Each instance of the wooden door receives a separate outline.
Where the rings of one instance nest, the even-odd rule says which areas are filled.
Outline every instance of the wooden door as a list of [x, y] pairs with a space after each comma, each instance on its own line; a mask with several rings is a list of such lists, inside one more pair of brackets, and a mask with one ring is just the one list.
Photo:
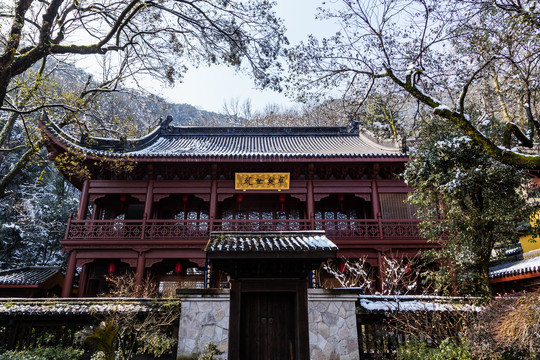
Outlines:
[[245, 360], [294, 360], [296, 351], [295, 337], [296, 329], [295, 299], [297, 295], [293, 292], [246, 292], [241, 294], [240, 333], [240, 359]]

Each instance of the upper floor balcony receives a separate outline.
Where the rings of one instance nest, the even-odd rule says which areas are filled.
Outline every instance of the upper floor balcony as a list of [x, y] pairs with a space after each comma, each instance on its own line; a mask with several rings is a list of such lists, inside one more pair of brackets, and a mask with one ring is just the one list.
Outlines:
[[120, 246], [159, 247], [160, 243], [166, 246], [193, 248], [202, 248], [209, 238], [211, 232], [266, 232], [324, 230], [327, 237], [343, 247], [359, 244], [370, 246], [374, 244], [391, 245], [400, 243], [415, 244], [425, 243], [418, 230], [418, 220], [414, 219], [414, 209], [405, 203], [407, 188], [401, 183], [394, 181], [382, 182], [375, 186], [362, 180], [348, 183], [315, 182], [312, 188], [299, 186], [289, 193], [255, 193], [233, 192], [228, 183], [207, 194], [200, 194], [208, 184], [201, 184], [177, 182], [156, 182], [151, 188], [142, 183], [133, 184], [128, 188], [115, 183], [117, 187], [106, 188], [107, 182], [99, 183], [89, 191], [92, 209], [89, 213], [79, 212], [78, 219], [69, 219], [65, 238], [62, 243], [67, 249], [100, 246], [116, 247]]
[[145, 243], [168, 242], [196, 242], [209, 239], [210, 232], [262, 232], [324, 230], [330, 239], [341, 240], [351, 239], [360, 240], [418, 240], [422, 239], [419, 234], [418, 227], [419, 220], [413, 219], [316, 219], [312, 220], [300, 219], [254, 219], [184, 220], [172, 219], [128, 220], [117, 219], [107, 220], [75, 220], [69, 219], [64, 242], [85, 242], [120, 241]]

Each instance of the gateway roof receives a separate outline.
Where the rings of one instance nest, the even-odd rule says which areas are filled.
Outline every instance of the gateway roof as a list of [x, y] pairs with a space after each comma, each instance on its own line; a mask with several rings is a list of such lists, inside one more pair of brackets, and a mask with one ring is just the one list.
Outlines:
[[234, 257], [252, 254], [256, 254], [260, 257], [270, 256], [283, 257], [292, 256], [296, 258], [303, 256], [308, 257], [315, 255], [333, 256], [337, 253], [338, 247], [326, 237], [324, 231], [287, 231], [285, 232], [231, 232], [227, 233], [215, 232], [210, 235], [210, 239], [205, 249], [206, 253], [211, 257]]

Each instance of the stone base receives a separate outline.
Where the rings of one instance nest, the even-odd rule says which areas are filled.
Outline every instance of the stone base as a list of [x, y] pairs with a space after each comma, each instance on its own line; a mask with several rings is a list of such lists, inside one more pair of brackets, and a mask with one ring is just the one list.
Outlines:
[[181, 299], [182, 309], [180, 319], [178, 346], [178, 356], [190, 356], [200, 354], [204, 352], [204, 348], [208, 343], [212, 342], [216, 344], [219, 350], [225, 353], [218, 358], [227, 360], [230, 299], [229, 290], [220, 290], [210, 289], [208, 290], [184, 291], [179, 291], [178, 294]]
[[357, 291], [337, 290], [308, 289], [308, 309], [310, 356], [310, 360], [326, 360], [330, 359], [351, 360], [359, 359], [358, 337], [356, 311], [356, 303], [358, 299]]

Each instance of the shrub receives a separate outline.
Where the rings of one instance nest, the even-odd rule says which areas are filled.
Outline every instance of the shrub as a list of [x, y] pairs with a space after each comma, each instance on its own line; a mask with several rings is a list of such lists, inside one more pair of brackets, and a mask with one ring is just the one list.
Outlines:
[[480, 314], [469, 332], [472, 353], [479, 359], [540, 359], [540, 307], [539, 303], [540, 290], [521, 296], [507, 296], [493, 300], [491, 304]]
[[452, 338], [459, 338], [465, 333], [478, 314], [472, 304], [459, 301], [450, 302], [450, 298], [447, 303], [441, 303], [440, 306], [448, 306], [447, 310], [434, 311], [430, 310], [406, 311], [396, 311], [387, 313], [389, 321], [388, 326], [390, 330], [396, 333], [404, 334], [406, 338], [417, 339], [422, 339], [427, 342], [433, 347], [435, 347], [442, 343], [445, 339]]
[[65, 360], [79, 360], [83, 354], [83, 350], [68, 348], [53, 347], [49, 348], [41, 348], [31, 349], [19, 351], [7, 351], [0, 355], [0, 360], [56, 360], [60, 359]]
[[204, 353], [200, 356], [198, 360], [210, 360], [215, 359], [214, 356], [218, 356], [224, 353], [218, 349], [216, 344], [212, 342], [211, 342], [204, 346]]
[[472, 360], [473, 358], [471, 355], [467, 341], [456, 339], [447, 338], [439, 344], [439, 346], [435, 348], [431, 348], [424, 342], [411, 341], [403, 345], [398, 348], [398, 359], [403, 360]]
[[118, 340], [117, 336], [119, 331], [118, 327], [115, 323], [111, 322], [104, 322], [95, 328], [91, 334], [85, 337], [84, 342], [94, 345], [97, 350], [102, 352], [104, 360], [115, 360], [116, 356], [115, 352], [118, 344]]
[[[99, 328], [94, 328], [95, 339], [97, 343], [107, 344], [104, 350], [100, 348], [102, 356], [124, 360], [131, 359], [134, 355], [143, 354], [159, 357], [173, 351], [177, 344], [177, 338], [175, 334], [181, 309], [179, 299], [170, 298], [165, 301], [146, 301], [145, 305], [150, 309], [144, 316], [135, 311], [129, 312], [111, 312], [105, 320], [102, 326], [104, 329], [108, 327], [115, 332], [101, 333]], [[145, 297], [150, 298], [157, 296], [156, 285], [150, 277], [146, 277], [142, 286], [136, 285], [133, 275], [128, 273], [123, 275], [106, 277], [110, 284], [109, 293], [103, 295], [111, 298], [112, 303], [116, 297], [125, 298]], [[90, 333], [87, 339], [92, 338]], [[100, 335], [106, 335], [103, 339]]]
[[196, 353], [191, 355], [192, 356], [179, 356], [178, 355], [177, 360], [211, 360], [216, 359], [215, 356], [218, 356], [223, 354], [223, 352], [218, 349], [216, 344], [212, 342], [211, 342], [204, 346], [204, 352], [201, 354]]

